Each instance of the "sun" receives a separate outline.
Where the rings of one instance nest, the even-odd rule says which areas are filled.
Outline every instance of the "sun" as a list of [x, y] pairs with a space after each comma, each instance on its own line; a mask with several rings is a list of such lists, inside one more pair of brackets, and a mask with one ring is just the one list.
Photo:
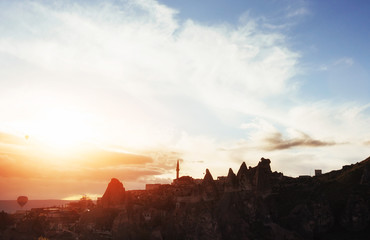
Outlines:
[[43, 114], [39, 118], [35, 120], [31, 123], [29, 128], [31, 133], [30, 135], [34, 138], [36, 138], [45, 145], [50, 148], [64, 150], [69, 149], [75, 147], [84, 142], [88, 141], [91, 137], [91, 130], [88, 124], [88, 118], [83, 114], [77, 111], [52, 109]]

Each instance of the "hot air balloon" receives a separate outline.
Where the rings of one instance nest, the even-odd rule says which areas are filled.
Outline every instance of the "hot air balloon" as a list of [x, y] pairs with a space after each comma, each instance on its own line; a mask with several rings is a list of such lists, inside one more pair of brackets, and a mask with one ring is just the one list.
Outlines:
[[26, 196], [20, 196], [17, 198], [17, 202], [22, 208], [28, 201], [28, 197]]

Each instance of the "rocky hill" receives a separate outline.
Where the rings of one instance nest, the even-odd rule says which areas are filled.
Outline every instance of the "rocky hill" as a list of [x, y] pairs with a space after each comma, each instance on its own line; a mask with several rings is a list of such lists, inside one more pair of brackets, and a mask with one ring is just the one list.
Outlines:
[[125, 191], [121, 182], [113, 178], [103, 197], [101, 202], [96, 209], [82, 215], [79, 225], [81, 239], [101, 239], [94, 232], [108, 231], [112, 239], [297, 239], [368, 239], [370, 235], [370, 158], [356, 164], [345, 166], [340, 170], [330, 172], [319, 176], [295, 178], [287, 177], [280, 173], [271, 171], [269, 159], [262, 158], [257, 167], [248, 167], [244, 162], [235, 176], [231, 169], [226, 177], [222, 177], [215, 180], [207, 168], [204, 180], [199, 180], [186, 176], [176, 179], [172, 184], [160, 185], [152, 190]]
[[120, 206], [121, 203], [124, 202], [125, 198], [125, 188], [124, 188], [122, 183], [117, 179], [116, 178], [112, 178], [101, 200], [102, 207], [108, 208], [112, 208], [116, 206]]

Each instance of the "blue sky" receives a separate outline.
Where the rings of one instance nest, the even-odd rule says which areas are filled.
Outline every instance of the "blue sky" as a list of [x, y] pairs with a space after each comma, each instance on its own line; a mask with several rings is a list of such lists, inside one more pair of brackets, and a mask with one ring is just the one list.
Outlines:
[[[345, 101], [360, 101], [364, 103], [369, 101], [367, 91], [370, 87], [369, 74], [368, 70], [370, 66], [368, 59], [370, 50], [367, 46], [370, 36], [370, 30], [367, 25], [370, 21], [370, 4], [366, 1], [358, 1], [354, 3], [350, 1], [271, 1], [234, 1], [230, 2], [224, 1], [160, 1], [160, 2], [179, 10], [178, 16], [180, 20], [192, 19], [207, 24], [223, 23], [232, 24], [238, 24], [242, 15], [247, 14], [259, 20], [263, 24], [269, 24], [279, 26], [288, 39], [289, 47], [301, 54], [300, 64], [305, 71], [303, 76], [299, 76], [298, 80], [303, 81], [302, 94], [308, 98], [322, 99], [329, 98]], [[327, 71], [319, 71], [325, 69]]]
[[[55, 176], [70, 175], [70, 185], [84, 177], [93, 186], [90, 190], [76, 189], [57, 197], [85, 193], [97, 195], [105, 189], [105, 179], [120, 178], [128, 189], [141, 188], [148, 182], [170, 182], [173, 177], [176, 160], [181, 158], [181, 174], [202, 177], [206, 167], [216, 176], [225, 175], [230, 166], [236, 171], [244, 160], [248, 166], [255, 166], [262, 156], [272, 159], [272, 169], [290, 176], [312, 174], [314, 169], [321, 169], [325, 172], [362, 160], [369, 156], [370, 136], [370, 114], [369, 37], [370, 4], [364, 1], [273, 1], [183, 1], [123, 0], [119, 1], [68, 1], [60, 2], [38, 1], [0, 1], [0, 137], [0, 162], [1, 168], [0, 187], [10, 181], [19, 183], [33, 175], [33, 180], [27, 182], [40, 198], [51, 198], [47, 191], [37, 188], [39, 170], [28, 167], [35, 165], [45, 166], [52, 173], [46, 177], [55, 185], [67, 184]], [[101, 164], [87, 161], [85, 152], [91, 149], [123, 154], [143, 155], [146, 160], [138, 163], [101, 159]], [[16, 193], [10, 190], [0, 198], [6, 198]], [[30, 139], [24, 143], [24, 135], [29, 135]], [[34, 157], [26, 159], [22, 157], [29, 154]], [[116, 176], [118, 170], [125, 174]]]

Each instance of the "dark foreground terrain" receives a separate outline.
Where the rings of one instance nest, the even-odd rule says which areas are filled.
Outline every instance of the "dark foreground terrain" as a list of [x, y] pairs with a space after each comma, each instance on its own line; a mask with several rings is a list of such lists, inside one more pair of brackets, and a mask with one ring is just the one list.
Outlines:
[[125, 191], [122, 183], [116, 179], [111, 180], [102, 198], [94, 205], [91, 200], [86, 198], [65, 208], [33, 209], [24, 213], [12, 214], [0, 213], [0, 239], [37, 239], [42, 236], [48, 239], [175, 239], [316, 239], [370, 239], [370, 158], [356, 164], [345, 166], [340, 170], [312, 177], [304, 176], [297, 178], [286, 177], [281, 173], [271, 171], [269, 159], [262, 158], [257, 167], [248, 167], [243, 163], [236, 175], [230, 168], [227, 176], [214, 179], [207, 169], [204, 179], [196, 179], [186, 176], [176, 179], [171, 185], [147, 184], [147, 190]]

